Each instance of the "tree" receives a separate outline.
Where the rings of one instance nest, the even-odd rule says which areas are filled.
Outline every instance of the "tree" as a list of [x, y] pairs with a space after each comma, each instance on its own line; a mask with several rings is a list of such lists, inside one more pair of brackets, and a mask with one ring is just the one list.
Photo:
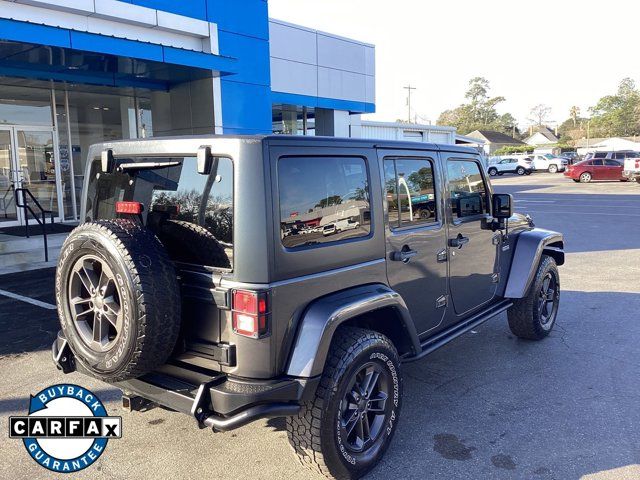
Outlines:
[[551, 112], [551, 108], [543, 104], [538, 104], [532, 108], [530, 112], [530, 116], [529, 120], [534, 123], [538, 126], [543, 126], [548, 118], [548, 117]]
[[517, 131], [515, 118], [510, 113], [500, 115], [495, 108], [506, 99], [501, 96], [489, 97], [490, 88], [489, 81], [482, 77], [474, 77], [469, 81], [469, 85], [464, 98], [469, 102], [462, 104], [455, 109], [445, 110], [439, 117], [437, 124], [453, 126], [463, 135], [479, 129], [494, 130], [509, 134]]
[[577, 106], [572, 106], [569, 111], [569, 114], [570, 118], [573, 122], [573, 127], [576, 128], [578, 119], [580, 116], [580, 108]]
[[633, 80], [629, 78], [625, 78], [620, 83], [616, 94], [602, 97], [594, 107], [590, 108], [590, 112], [592, 116], [591, 123], [592, 137], [600, 136], [604, 137], [619, 136], [634, 136], [640, 134], [640, 94]]

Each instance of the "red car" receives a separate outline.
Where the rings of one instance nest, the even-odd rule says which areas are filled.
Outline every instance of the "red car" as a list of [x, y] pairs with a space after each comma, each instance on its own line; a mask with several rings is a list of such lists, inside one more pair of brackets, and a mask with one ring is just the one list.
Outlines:
[[616, 160], [604, 159], [592, 159], [585, 160], [569, 166], [563, 174], [577, 182], [587, 183], [593, 180], [627, 181], [628, 179], [623, 176], [623, 164]]

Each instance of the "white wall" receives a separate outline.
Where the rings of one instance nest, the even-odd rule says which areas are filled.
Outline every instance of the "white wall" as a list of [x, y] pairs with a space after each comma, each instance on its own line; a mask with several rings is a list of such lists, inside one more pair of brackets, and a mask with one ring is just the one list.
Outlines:
[[[358, 131], [360, 132], [359, 138], [387, 140], [399, 140], [414, 141], [428, 143], [455, 144], [455, 135], [456, 129], [453, 127], [446, 127], [430, 125], [411, 125], [400, 123], [393, 123], [366, 121], [361, 121]], [[352, 128], [352, 138], [357, 136]]]
[[360, 102], [375, 103], [375, 46], [272, 19], [270, 19], [270, 31], [271, 80], [273, 91], [317, 97], [322, 97]]

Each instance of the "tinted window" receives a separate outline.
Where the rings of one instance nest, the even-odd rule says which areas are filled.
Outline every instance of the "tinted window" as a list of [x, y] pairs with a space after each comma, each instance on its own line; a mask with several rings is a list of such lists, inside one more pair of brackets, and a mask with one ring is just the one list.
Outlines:
[[590, 164], [593, 166], [603, 166], [603, 160], [599, 159], [595, 160], [593, 160]]
[[454, 217], [461, 218], [482, 214], [488, 212], [487, 191], [481, 174], [479, 165], [475, 161], [457, 160], [450, 160], [447, 165], [448, 173], [448, 180], [450, 196], [449, 203]]
[[397, 159], [393, 160], [385, 160], [384, 164], [386, 193], [388, 205], [388, 222], [392, 229], [428, 223], [437, 221], [437, 211], [435, 199], [435, 188], [432, 161], [424, 159]]
[[278, 182], [280, 205], [280, 230], [283, 246], [290, 248], [334, 242], [341, 240], [366, 236], [370, 233], [370, 220], [369, 187], [367, 167], [364, 159], [353, 157], [284, 157], [278, 161]]
[[624, 159], [626, 155], [625, 152], [615, 152], [613, 156], [613, 158], [618, 159]]
[[594, 158], [598, 158], [601, 159], [606, 158], [607, 154], [606, 152], [597, 152], [594, 154]]
[[[213, 237], [221, 243], [230, 259], [233, 228], [233, 164], [229, 158], [216, 158], [210, 175], [197, 174], [197, 161], [195, 157], [170, 159], [143, 159], [150, 162], [167, 163], [172, 166], [143, 170], [111, 173], [100, 173], [99, 161], [92, 165], [88, 199], [95, 198], [94, 205], [87, 205], [87, 217], [95, 219], [119, 217], [115, 210], [115, 203], [119, 201], [135, 201], [143, 203], [146, 224], [160, 236], [169, 250], [171, 258], [176, 261], [213, 267], [222, 266], [213, 264], [211, 252], [199, 251], [193, 248], [173, 248], [165, 242], [197, 241], [201, 248]], [[188, 229], [189, 241], [179, 225], [175, 228], [175, 221], [167, 227], [166, 220], [175, 220], [192, 224]], [[181, 231], [170, 237], [163, 236], [168, 228]]]
[[605, 165], [610, 166], [616, 167], [620, 167], [621, 165], [622, 164], [618, 161], [612, 160], [605, 160]]

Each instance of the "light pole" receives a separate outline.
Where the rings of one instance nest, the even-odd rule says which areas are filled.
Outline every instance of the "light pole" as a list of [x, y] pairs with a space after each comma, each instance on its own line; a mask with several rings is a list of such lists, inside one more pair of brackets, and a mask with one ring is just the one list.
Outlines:
[[411, 86], [410, 83], [408, 86], [402, 87], [408, 91], [407, 106], [408, 104], [408, 122], [411, 123], [411, 94], [412, 90], [416, 90], [416, 88]]

